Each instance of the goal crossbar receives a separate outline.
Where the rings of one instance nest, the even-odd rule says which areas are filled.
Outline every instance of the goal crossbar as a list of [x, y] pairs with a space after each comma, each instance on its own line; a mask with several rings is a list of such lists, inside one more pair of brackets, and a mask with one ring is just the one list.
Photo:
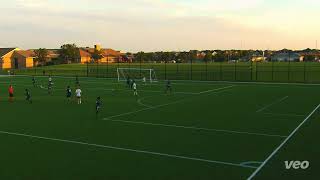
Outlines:
[[[124, 81], [128, 78], [132, 77], [134, 74], [134, 72], [139, 73], [140, 78], [142, 78], [142, 71], [145, 72], [149, 73], [147, 74], [148, 78], [144, 76], [143, 76], [151, 82], [155, 82], [156, 80], [156, 75], [154, 69], [138, 68], [117, 68], [117, 71], [118, 81]], [[124, 78], [121, 78], [122, 77]]]

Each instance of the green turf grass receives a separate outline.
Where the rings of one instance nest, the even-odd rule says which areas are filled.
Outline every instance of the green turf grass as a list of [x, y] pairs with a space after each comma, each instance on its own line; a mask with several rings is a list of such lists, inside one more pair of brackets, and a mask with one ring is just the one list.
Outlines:
[[[0, 138], [3, 145], [0, 150], [1, 158], [0, 179], [7, 179], [192, 179], [246, 179], [253, 173], [259, 164], [242, 165], [249, 161], [263, 162], [270, 154], [302, 121], [319, 103], [320, 98], [318, 94], [320, 86], [314, 85], [211, 83], [205, 83], [182, 81], [173, 81], [173, 95], [164, 95], [165, 82], [143, 85], [138, 82], [138, 101], [133, 95], [133, 91], [127, 88], [124, 83], [118, 83], [113, 80], [89, 78], [80, 78], [80, 82], [83, 93], [83, 105], [77, 105], [76, 100], [68, 103], [65, 96], [65, 89], [69, 84], [75, 91], [75, 78], [53, 77], [54, 86], [53, 95], [48, 95], [46, 89], [32, 88], [32, 77], [0, 77], [0, 107], [1, 111], [0, 130]], [[15, 87], [15, 103], [8, 103], [7, 87], [10, 83]], [[95, 113], [95, 100], [99, 95], [102, 99], [103, 107], [97, 117]], [[23, 97], [25, 88], [29, 88], [32, 94], [33, 104], [26, 102]], [[279, 173], [285, 171], [285, 167], [280, 167], [270, 171], [265, 176], [261, 173], [261, 178], [269, 177], [270, 173]], [[48, 79], [43, 77], [36, 77], [37, 84], [46, 87]], [[309, 151], [301, 152], [292, 151], [302, 157], [314, 158], [306, 155]], [[309, 132], [318, 130], [309, 126]], [[303, 137], [299, 137], [299, 142], [303, 141]], [[284, 101], [278, 100], [288, 96]], [[290, 152], [289, 148], [282, 153]]]

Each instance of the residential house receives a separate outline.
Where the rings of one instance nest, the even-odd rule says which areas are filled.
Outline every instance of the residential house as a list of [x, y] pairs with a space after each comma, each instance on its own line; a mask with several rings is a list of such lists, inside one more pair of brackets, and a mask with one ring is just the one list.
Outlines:
[[118, 51], [111, 49], [105, 49], [100, 47], [102, 46], [98, 45], [94, 45], [94, 48], [88, 48], [90, 47], [84, 48], [80, 48], [79, 51], [80, 59], [80, 63], [86, 63], [91, 60], [92, 57], [91, 56], [96, 50], [101, 52], [102, 58], [97, 62], [102, 63], [114, 63], [118, 61], [122, 62], [122, 55], [120, 51]]
[[34, 56], [33, 52], [28, 50], [29, 51], [22, 50], [18, 48], [0, 48], [0, 69], [13, 69], [28, 68], [33, 67], [33, 64]]
[[303, 56], [300, 55], [300, 54], [292, 52], [279, 52], [281, 53], [276, 53], [271, 57], [271, 61], [286, 62], [291, 61], [289, 62], [299, 61], [303, 60]]
[[250, 57], [250, 60], [253, 62], [259, 62], [267, 60], [266, 59], [265, 55], [264, 57], [264, 52], [262, 52], [262, 55], [260, 52], [256, 51], [257, 52], [253, 52]]
[[302, 57], [303, 60], [300, 61], [319, 61], [320, 59], [320, 51], [315, 49], [304, 49], [306, 50], [298, 51], [298, 52]]

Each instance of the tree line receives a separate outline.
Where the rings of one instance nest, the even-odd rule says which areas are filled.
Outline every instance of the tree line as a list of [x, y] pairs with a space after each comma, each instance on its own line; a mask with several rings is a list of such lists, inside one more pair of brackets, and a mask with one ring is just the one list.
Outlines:
[[[171, 51], [171, 52], [160, 51], [158, 52], [147, 52], [127, 53], [122, 55], [122, 62], [128, 62], [143, 63], [147, 62], [166, 63], [179, 63], [202, 62], [206, 63], [211, 62], [217, 62], [240, 61], [251, 61], [253, 56], [264, 56], [268, 62], [271, 58], [271, 56], [277, 53], [304, 53], [304, 61], [313, 61], [317, 58], [314, 52], [318, 52], [318, 50], [306, 49], [307, 50], [296, 51], [285, 49], [279, 51], [275, 51], [249, 50], [206, 50], [202, 51], [194, 50], [178, 52]], [[80, 57], [79, 52], [79, 47], [75, 44], [64, 44], [57, 51], [59, 56], [55, 58], [49, 63], [54, 64], [75, 63], [79, 62]], [[44, 48], [40, 48], [34, 51], [35, 59], [36, 64], [44, 65], [48, 62], [49, 50]], [[102, 52], [95, 49], [91, 54], [91, 61], [96, 62], [103, 57]]]

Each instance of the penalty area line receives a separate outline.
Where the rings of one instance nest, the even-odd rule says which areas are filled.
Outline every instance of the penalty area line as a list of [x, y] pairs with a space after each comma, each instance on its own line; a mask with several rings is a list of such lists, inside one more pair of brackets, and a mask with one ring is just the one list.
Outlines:
[[219, 161], [204, 159], [200, 158], [192, 157], [177, 155], [170, 154], [157, 152], [142, 150], [132, 149], [105, 145], [90, 143], [85, 142], [77, 141], [62, 139], [46, 137], [42, 136], [38, 136], [27, 134], [17, 133], [5, 131], [0, 131], [0, 134], [4, 134], [13, 136], [17, 136], [31, 138], [35, 139], [51, 141], [67, 143], [71, 144], [75, 144], [88, 146], [102, 148], [115, 150], [131, 152], [139, 153], [165, 157], [173, 158], [177, 159], [181, 159], [197, 161], [215, 164], [219, 164], [233, 166], [245, 168], [249, 168], [256, 169], [256, 167], [244, 164], [233, 163], [229, 162]]

